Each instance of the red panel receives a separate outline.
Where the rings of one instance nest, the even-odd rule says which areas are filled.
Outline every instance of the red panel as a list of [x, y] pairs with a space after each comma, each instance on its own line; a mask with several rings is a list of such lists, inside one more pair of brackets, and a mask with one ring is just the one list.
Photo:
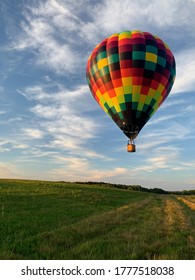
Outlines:
[[142, 85], [143, 81], [143, 78], [142, 77], [134, 76], [132, 78], [132, 84], [135, 85]]
[[120, 63], [121, 71], [123, 69], [132, 68], [132, 60], [121, 60]]
[[109, 90], [108, 93], [111, 99], [112, 98], [116, 96], [115, 90], [113, 89], [111, 90]]
[[141, 94], [147, 95], [149, 91], [150, 87], [146, 86], [142, 86], [141, 89]]

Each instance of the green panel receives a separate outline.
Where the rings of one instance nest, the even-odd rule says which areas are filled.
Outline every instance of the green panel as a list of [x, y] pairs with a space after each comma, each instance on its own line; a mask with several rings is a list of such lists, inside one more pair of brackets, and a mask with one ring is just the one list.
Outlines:
[[114, 115], [115, 114], [117, 113], [115, 107], [112, 107], [110, 108]]
[[153, 98], [156, 102], [158, 102], [160, 97], [161, 97], [161, 93], [157, 91], [156, 92]]
[[132, 94], [125, 94], [124, 97], [125, 97], [125, 101], [128, 102], [132, 102]]
[[156, 67], [156, 63], [154, 63], [150, 61], [145, 61], [145, 65], [144, 68], [150, 70], [155, 71]]
[[171, 71], [170, 71], [173, 77], [174, 75], [175, 77], [176, 70], [175, 72], [175, 68], [171, 68]]
[[150, 45], [146, 45], [146, 52], [149, 52], [157, 55], [158, 53], [158, 49], [154, 46]]
[[113, 54], [109, 56], [108, 57], [108, 63], [111, 64], [119, 61], [119, 55], [117, 54]]
[[133, 51], [132, 54], [132, 59], [135, 60], [145, 60], [145, 52], [139, 51]]
[[155, 98], [154, 100], [153, 98], [150, 104], [151, 107], [153, 107], [156, 102]]
[[147, 111], [148, 107], [148, 105], [146, 104], [144, 104], [142, 111], [145, 112]]
[[124, 90], [124, 94], [130, 94], [128, 93], [132, 94], [132, 86], [124, 86], [123, 89]]
[[98, 70], [97, 64], [96, 63], [91, 69], [93, 76]]
[[105, 51], [101, 52], [97, 55], [97, 61], [101, 60], [102, 59], [107, 57], [107, 52]]
[[157, 62], [157, 63], [164, 67], [165, 67], [166, 63], [166, 61], [163, 57], [159, 56], [158, 55]]
[[132, 105], [132, 109], [136, 110], [138, 106], [138, 102], [133, 102]]
[[152, 108], [150, 112], [149, 113], [150, 118], [155, 112]]
[[107, 103], [107, 101], [104, 105], [104, 106], [108, 111], [110, 107], [109, 106]]
[[140, 94], [138, 93], [133, 93], [132, 98], [133, 103], [134, 102], [138, 102], [140, 97]]
[[119, 118], [122, 120], [124, 120], [123, 114], [120, 112], [118, 112]]
[[152, 98], [150, 96], [146, 96], [145, 103], [148, 105], [150, 105]]
[[106, 75], [106, 74], [110, 73], [109, 68], [110, 67], [106, 66], [104, 67], [99, 70], [101, 78], [102, 77]]
[[140, 102], [139, 101], [137, 109], [141, 111], [143, 110], [143, 106], [144, 104]]
[[136, 113], [136, 118], [139, 118], [141, 115], [141, 111], [137, 110]]
[[120, 105], [121, 111], [125, 111], [127, 108], [126, 109], [126, 104], [125, 103], [121, 103]]
[[126, 36], [127, 34], [127, 37], [132, 34], [132, 32], [128, 30], [124, 31], [123, 31], [119, 33], [120, 36], [125, 34]]

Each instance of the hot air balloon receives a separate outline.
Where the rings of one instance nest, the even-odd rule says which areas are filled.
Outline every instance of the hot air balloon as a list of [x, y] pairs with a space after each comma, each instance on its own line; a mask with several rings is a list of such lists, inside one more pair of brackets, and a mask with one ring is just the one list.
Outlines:
[[105, 39], [95, 47], [88, 59], [86, 70], [86, 75], [90, 90], [93, 96], [97, 102], [102, 108], [112, 119], [122, 131], [129, 139], [127, 147], [127, 152], [136, 152], [134, 140], [147, 122], [161, 105], [167, 97], [170, 92], [174, 82], [176, 73], [174, 57], [169, 47], [158, 37], [148, 32], [143, 32], [135, 30], [117, 33]]

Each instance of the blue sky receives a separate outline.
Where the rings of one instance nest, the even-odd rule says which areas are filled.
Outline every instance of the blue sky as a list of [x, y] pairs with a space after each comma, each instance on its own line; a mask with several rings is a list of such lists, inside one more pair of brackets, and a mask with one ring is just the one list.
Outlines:
[[[100, 181], [130, 184], [139, 184], [145, 187], [158, 187], [170, 190], [195, 189], [195, 32], [195, 0], [166, 0], [162, 1], [132, 0], [112, 0], [98, 1], [82, 0], [78, 1], [70, 0], [47, 0], [43, 1], [13, 0], [0, 0], [0, 7], [0, 126], [0, 178], [17, 178], [74, 181]], [[126, 152], [127, 139], [110, 118], [105, 114], [92, 97], [85, 79], [85, 70], [87, 59], [94, 47], [106, 37], [113, 33], [136, 29], [150, 32], [157, 35], [169, 45], [176, 59], [177, 73], [176, 80], [171, 93], [164, 103], [140, 133], [136, 142], [137, 146], [137, 152], [132, 154]]]

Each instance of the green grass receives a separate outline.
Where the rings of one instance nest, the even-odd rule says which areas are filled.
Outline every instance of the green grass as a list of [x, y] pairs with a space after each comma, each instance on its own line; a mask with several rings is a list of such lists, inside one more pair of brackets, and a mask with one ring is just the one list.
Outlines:
[[171, 195], [161, 195], [106, 187], [102, 186], [67, 183], [61, 183], [38, 181], [6, 180], [0, 180], [0, 259], [126, 259], [195, 259], [195, 220], [194, 211]]

